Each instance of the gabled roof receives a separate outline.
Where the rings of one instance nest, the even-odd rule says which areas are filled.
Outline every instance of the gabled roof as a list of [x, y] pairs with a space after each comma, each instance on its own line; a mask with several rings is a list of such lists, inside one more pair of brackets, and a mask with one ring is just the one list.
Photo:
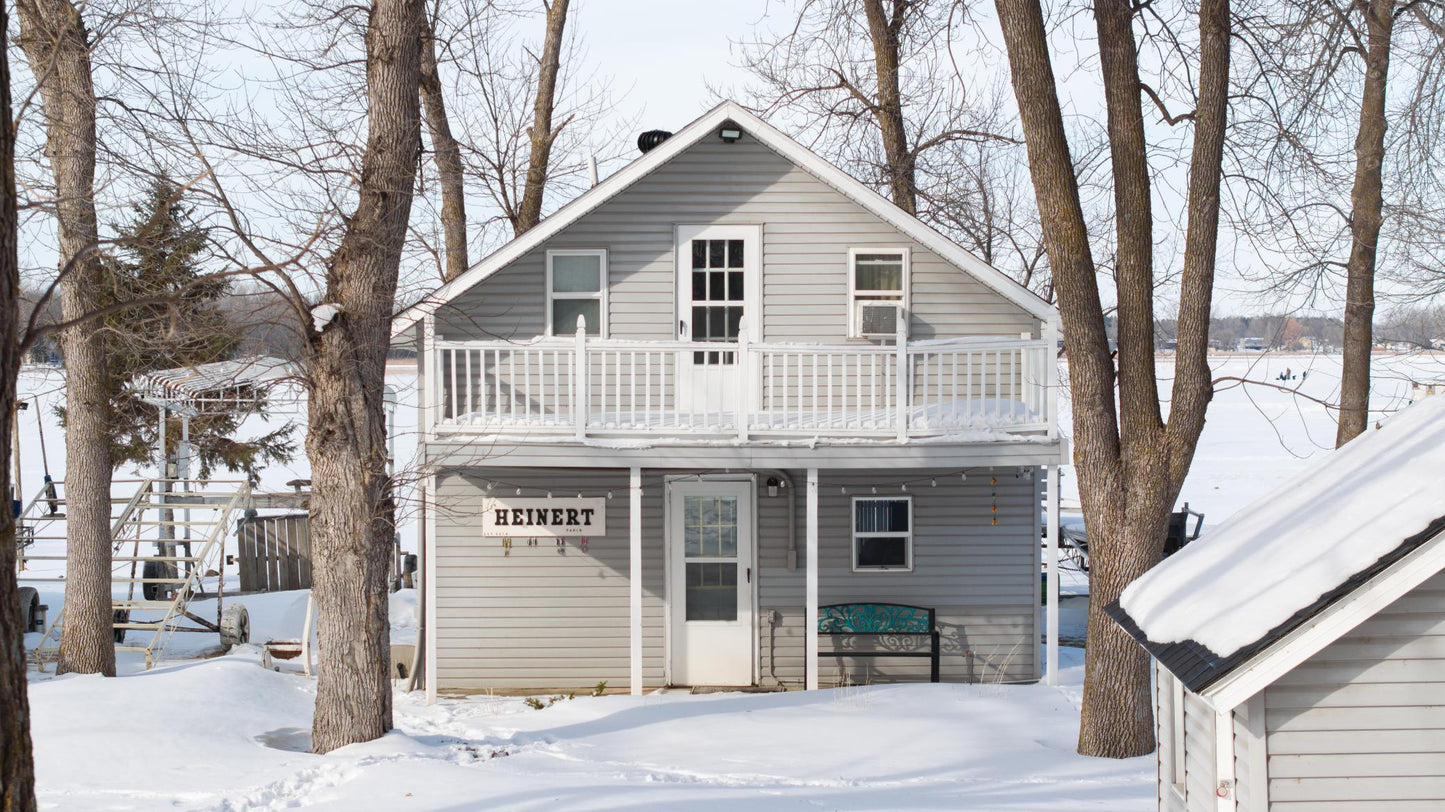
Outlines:
[[959, 267], [1002, 296], [1043, 321], [1054, 318], [1054, 308], [1032, 292], [833, 165], [734, 102], [724, 101], [648, 152], [570, 202], [527, 232], [517, 237], [394, 317], [392, 330], [393, 338], [407, 332], [427, 315], [526, 254], [705, 138], [712, 137], [723, 123], [731, 121], [768, 148], [786, 158], [896, 228], [937, 255]]
[[1445, 567], [1445, 398], [1428, 398], [1392, 418], [1382, 429], [1362, 435], [1301, 476], [1269, 494], [1136, 580], [1106, 611], [1184, 685], [1222, 711], [1234, 707]]

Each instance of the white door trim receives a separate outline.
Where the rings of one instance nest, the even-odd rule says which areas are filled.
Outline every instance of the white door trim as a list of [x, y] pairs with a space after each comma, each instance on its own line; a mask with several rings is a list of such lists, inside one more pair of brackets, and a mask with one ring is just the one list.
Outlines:
[[740, 507], [746, 506], [747, 516], [745, 524], [747, 540], [745, 546], [740, 543], [740, 552], [746, 551], [749, 571], [747, 592], [749, 605], [739, 609], [746, 611], [747, 619], [739, 618], [746, 628], [749, 639], [747, 650], [751, 663], [748, 669], [752, 685], [758, 684], [760, 664], [760, 644], [758, 632], [758, 530], [756, 477], [752, 474], [733, 474], [695, 475], [671, 475], [664, 478], [664, 665], [664, 675], [667, 686], [676, 684], [674, 633], [678, 630], [675, 614], [682, 610], [683, 592], [678, 581], [683, 560], [682, 551], [672, 549], [681, 542], [674, 529], [676, 514], [673, 505], [674, 496], [687, 491], [710, 492], [710, 486], [725, 485], [739, 485]]

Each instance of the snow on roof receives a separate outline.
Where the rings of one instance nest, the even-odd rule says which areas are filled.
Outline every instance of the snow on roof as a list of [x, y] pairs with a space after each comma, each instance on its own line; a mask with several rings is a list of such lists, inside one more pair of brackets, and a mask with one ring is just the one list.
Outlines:
[[135, 376], [130, 383], [143, 399], [170, 402], [205, 402], [212, 399], [234, 399], [238, 389], [260, 389], [292, 376], [295, 369], [290, 362], [270, 356], [248, 356], [231, 360], [150, 372]]
[[1377, 430], [1360, 436], [1310, 470], [1263, 497], [1136, 580], [1124, 591], [1118, 604], [1148, 640], [1157, 643], [1198, 643], [1224, 659], [1261, 639], [1355, 575], [1362, 572], [1445, 515], [1445, 398], [1428, 398], [1402, 411]]

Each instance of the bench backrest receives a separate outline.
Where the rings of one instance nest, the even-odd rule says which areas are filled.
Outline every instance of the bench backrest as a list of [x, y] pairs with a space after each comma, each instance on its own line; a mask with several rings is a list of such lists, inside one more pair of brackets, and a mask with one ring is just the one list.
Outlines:
[[921, 607], [887, 603], [846, 603], [819, 607], [819, 632], [824, 633], [884, 634], [930, 634], [934, 629], [934, 610]]

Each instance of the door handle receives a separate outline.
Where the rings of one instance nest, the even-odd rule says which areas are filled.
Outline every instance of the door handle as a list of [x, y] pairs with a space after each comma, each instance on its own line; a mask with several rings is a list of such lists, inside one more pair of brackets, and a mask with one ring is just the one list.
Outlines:
[[678, 325], [679, 336], [685, 340], [688, 336], [688, 328], [686, 320], [679, 320]]
[[751, 584], [751, 567], [746, 567], [746, 583]]

